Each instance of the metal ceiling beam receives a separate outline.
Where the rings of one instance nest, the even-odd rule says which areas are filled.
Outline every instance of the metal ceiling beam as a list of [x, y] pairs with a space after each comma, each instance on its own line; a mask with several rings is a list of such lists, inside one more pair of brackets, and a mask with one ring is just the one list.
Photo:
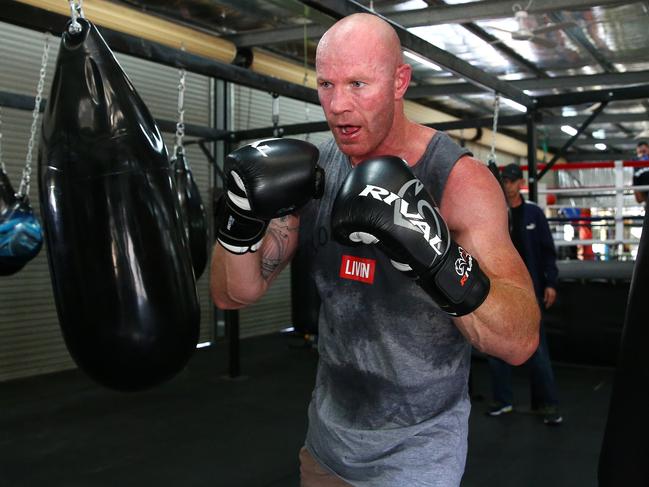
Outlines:
[[535, 98], [538, 107], [542, 108], [562, 106], [567, 106], [590, 103], [608, 101], [630, 100], [648, 98], [649, 96], [649, 85], [643, 85], [634, 87], [578, 92], [566, 94], [542, 96]]
[[577, 130], [577, 131], [570, 139], [566, 141], [560, 149], [552, 158], [539, 174], [537, 180], [540, 180], [566, 152], [577, 140], [581, 134], [585, 131], [590, 124], [605, 108], [609, 101], [603, 101], [581, 125]]
[[[581, 145], [593, 145], [597, 143], [604, 143], [608, 146], [612, 145], [621, 146], [629, 146], [636, 147], [638, 140], [631, 138], [610, 137], [603, 139], [598, 139], [590, 137], [581, 137], [574, 143]], [[548, 139], [548, 144], [552, 146], [559, 146], [566, 142], [567, 138], [557, 138], [553, 137]]]
[[[220, 132], [205, 137], [205, 139], [216, 140], [226, 140], [230, 142], [237, 142], [243, 140], [250, 140], [274, 136], [278, 132], [282, 136], [328, 131], [329, 127], [326, 121], [320, 121], [316, 122], [310, 122], [275, 126], [269, 126], [255, 129], [251, 129], [232, 132]], [[472, 118], [470, 119], [458, 120], [446, 122], [429, 123], [425, 125], [441, 131], [445, 131], [486, 127], [491, 128], [493, 125], [493, 118]], [[502, 116], [498, 118], [498, 123], [499, 127], [518, 125], [525, 125], [527, 118], [525, 115], [516, 115], [514, 116]], [[2, 106], [2, 92], [0, 92], [0, 106]]]
[[[493, 124], [493, 117], [474, 118], [432, 123], [425, 125], [444, 131], [477, 128], [491, 128]], [[297, 124], [283, 125], [278, 126], [284, 136], [298, 134], [309, 133], [326, 130], [326, 122], [310, 122]], [[582, 124], [589, 116], [578, 116], [566, 117], [537, 114], [537, 126], [562, 125], [573, 125]], [[646, 120], [646, 114], [600, 114], [596, 120], [591, 121], [591, 125], [606, 123], [642, 121]], [[239, 140], [243, 137], [249, 139], [272, 135], [274, 127], [263, 128], [218, 135], [221, 139]], [[516, 126], [524, 126], [527, 122], [526, 114], [517, 115], [499, 116], [498, 121], [499, 127]], [[26, 97], [25, 110], [33, 105], [33, 98]], [[558, 147], [563, 144], [565, 140], [552, 139]], [[0, 91], [0, 106], [4, 106], [3, 93]], [[579, 139], [576, 143], [587, 143], [583, 139]], [[609, 140], [603, 140], [606, 144]]]
[[[626, 113], [624, 114], [601, 114], [596, 120], [592, 122], [592, 125], [613, 123], [634, 122], [640, 122], [647, 121], [648, 118], [646, 113]], [[573, 125], [583, 123], [588, 117], [588, 115], [578, 115], [576, 116], [544, 116], [538, 124], [543, 126], [554, 125]]]
[[226, 38], [232, 42], [238, 47], [248, 47], [261, 46], [288, 41], [302, 40], [306, 36], [308, 38], [320, 38], [324, 33], [335, 21], [333, 18], [317, 10], [310, 8], [298, 0], [266, 0], [270, 3], [291, 13], [303, 19], [307, 19], [313, 23], [306, 25], [306, 30], [304, 25], [300, 25], [295, 27], [267, 29], [259, 30], [255, 32], [245, 32], [226, 36]]
[[311, 122], [287, 125], [280, 125], [276, 127], [265, 127], [254, 129], [243, 130], [220, 135], [219, 138], [226, 139], [232, 142], [236, 142], [244, 140], [250, 140], [276, 136], [286, 136], [319, 132], [325, 132], [330, 130], [327, 121]]
[[[35, 98], [28, 95], [18, 94], [4, 91], [0, 91], [0, 107], [29, 111], [34, 110]], [[185, 135], [203, 138], [213, 138], [219, 136], [226, 132], [217, 130], [204, 126], [192, 124], [185, 124]], [[177, 128], [176, 121], [167, 120], [156, 118], [156, 123], [162, 132], [175, 133]], [[44, 111], [47, 101], [46, 99], [42, 99], [39, 108], [40, 113]]]
[[[391, 14], [390, 18], [395, 22], [408, 27], [436, 25], [454, 23], [463, 23], [481, 20], [513, 17], [512, 7], [516, 2], [509, 0], [495, 0], [493, 1], [480, 1], [412, 10]], [[568, 2], [564, 0], [535, 0], [525, 7], [530, 14], [561, 10], [576, 10], [582, 8], [612, 4], [619, 4], [621, 0], [572, 0]]]
[[[649, 83], [649, 69], [644, 71], [617, 73], [609, 73], [588, 75], [561, 76], [539, 79], [539, 78], [510, 81], [508, 82], [515, 87], [522, 90], [545, 90], [559, 88], [569, 88], [604, 85], [622, 85], [645, 84]], [[406, 94], [406, 98], [412, 99], [428, 97], [458, 95], [479, 94], [484, 91], [469, 83], [463, 82], [461, 83], [445, 83], [436, 85], [418, 86], [411, 86]]]
[[[226, 39], [232, 42], [238, 47], [248, 47], [261, 46], [289, 41], [294, 41], [303, 39], [305, 32], [304, 26], [290, 28], [262, 30], [225, 36]], [[306, 27], [306, 32], [307, 38], [319, 38], [324, 34], [331, 24], [325, 26], [312, 24]]]
[[[419, 54], [457, 75], [489, 91], [494, 91], [527, 107], [535, 106], [532, 98], [513, 86], [477, 68], [457, 57], [433, 45], [408, 31], [407, 29], [387, 18], [379, 15], [383, 19], [390, 23], [397, 33], [403, 47]], [[376, 14], [362, 5], [352, 0], [303, 0], [306, 4], [338, 18], [344, 17], [354, 13], [365, 13]]]

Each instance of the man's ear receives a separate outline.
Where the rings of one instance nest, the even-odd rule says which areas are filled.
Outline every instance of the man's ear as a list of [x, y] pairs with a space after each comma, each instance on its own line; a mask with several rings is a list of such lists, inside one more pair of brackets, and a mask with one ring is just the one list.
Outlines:
[[401, 64], [396, 68], [395, 77], [395, 100], [399, 100], [404, 97], [410, 82], [412, 73], [412, 67], [408, 64]]

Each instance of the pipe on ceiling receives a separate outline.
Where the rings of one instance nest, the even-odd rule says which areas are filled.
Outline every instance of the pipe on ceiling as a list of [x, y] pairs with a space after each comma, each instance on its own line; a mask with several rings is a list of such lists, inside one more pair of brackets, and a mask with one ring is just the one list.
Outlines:
[[[229, 41], [140, 11], [136, 9], [102, 0], [84, 0], [83, 5], [84, 14], [87, 18], [97, 25], [134, 36], [146, 39], [167, 46], [178, 49], [182, 46], [188, 52], [230, 64], [234, 60], [236, 53], [236, 46]], [[61, 0], [15, 0], [21, 3], [66, 16], [70, 15], [68, 2]]]

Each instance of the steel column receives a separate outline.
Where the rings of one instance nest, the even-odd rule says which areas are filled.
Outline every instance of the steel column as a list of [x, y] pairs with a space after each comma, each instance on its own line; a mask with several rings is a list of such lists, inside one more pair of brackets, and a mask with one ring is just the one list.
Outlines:
[[531, 202], [538, 203], [538, 189], [537, 166], [536, 151], [537, 153], [537, 140], [535, 116], [535, 110], [529, 110], [526, 115], [527, 137], [527, 148], [528, 170], [528, 186], [529, 190], [528, 197]]

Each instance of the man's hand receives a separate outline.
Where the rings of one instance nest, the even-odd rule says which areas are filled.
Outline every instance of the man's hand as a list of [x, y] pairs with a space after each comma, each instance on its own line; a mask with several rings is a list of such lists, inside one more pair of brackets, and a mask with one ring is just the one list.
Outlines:
[[345, 245], [363, 244], [374, 244], [390, 258], [395, 268], [417, 278], [417, 282], [443, 310], [455, 317], [471, 313], [481, 305], [489, 291], [489, 279], [480, 269], [478, 262], [465, 250], [452, 240], [444, 220], [435, 207], [435, 203], [422, 183], [414, 175], [406, 162], [396, 156], [382, 156], [363, 161], [350, 172], [338, 193], [332, 211], [332, 227], [334, 239]]
[[317, 163], [319, 153], [316, 147], [307, 142], [294, 139], [266, 139], [241, 147], [227, 156], [224, 166], [226, 177], [227, 191], [217, 211], [216, 237], [219, 244], [231, 253], [242, 254], [255, 251], [260, 247], [270, 220], [288, 215], [297, 210], [313, 198], [319, 198], [322, 194], [324, 182], [324, 173]]
[[550, 308], [554, 303], [556, 299], [556, 294], [557, 294], [555, 289], [550, 287], [546, 287], [544, 291], [544, 304], [546, 309]]

